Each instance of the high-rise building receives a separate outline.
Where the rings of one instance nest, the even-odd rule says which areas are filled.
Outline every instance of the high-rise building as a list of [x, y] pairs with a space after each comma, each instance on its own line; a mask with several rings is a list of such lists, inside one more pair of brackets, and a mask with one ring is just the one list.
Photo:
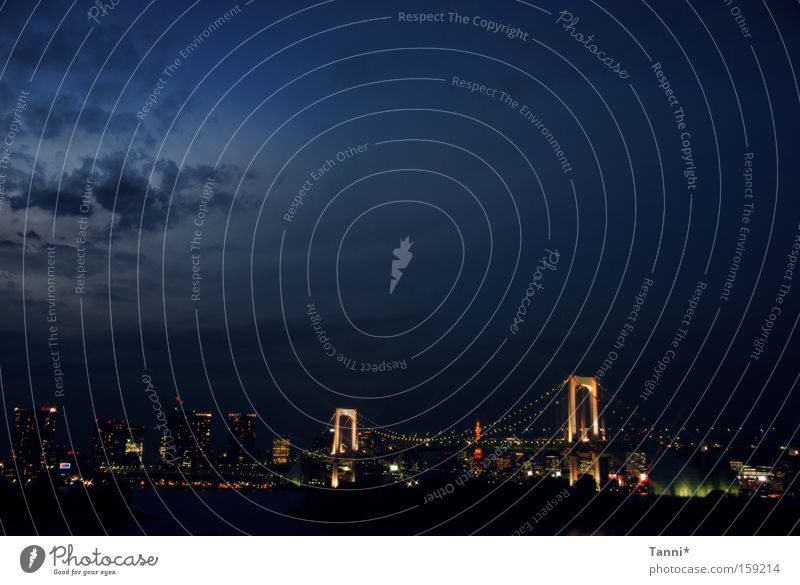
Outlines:
[[246, 413], [232, 412], [228, 414], [228, 425], [229, 431], [226, 458], [228, 464], [238, 466], [252, 461], [254, 454], [256, 434], [255, 429], [257, 417], [256, 413]]
[[211, 426], [212, 416], [211, 412], [186, 411], [179, 405], [169, 410], [167, 414], [167, 427], [171, 433], [162, 435], [159, 452], [162, 462], [171, 461], [181, 466], [184, 470], [195, 471], [206, 468], [211, 438]]
[[289, 463], [291, 456], [291, 444], [289, 436], [275, 437], [272, 443], [272, 465], [284, 465]]
[[[207, 461], [211, 439], [211, 426], [212, 416], [211, 412], [190, 411], [185, 412], [186, 418], [183, 425], [185, 432], [182, 437], [183, 453], [183, 460], [182, 465], [191, 470], [197, 470], [207, 467]], [[186, 429], [186, 422], [188, 422], [188, 429]]]
[[90, 460], [95, 469], [110, 470], [126, 467], [136, 467], [140, 466], [143, 453], [144, 441], [144, 425], [129, 426], [126, 421], [117, 419], [98, 419], [92, 435]]
[[29, 410], [15, 407], [11, 442], [11, 461], [21, 475], [29, 476], [53, 467], [56, 463], [57, 455], [54, 443], [56, 428], [57, 409], [53, 407], [42, 407], [36, 410]]

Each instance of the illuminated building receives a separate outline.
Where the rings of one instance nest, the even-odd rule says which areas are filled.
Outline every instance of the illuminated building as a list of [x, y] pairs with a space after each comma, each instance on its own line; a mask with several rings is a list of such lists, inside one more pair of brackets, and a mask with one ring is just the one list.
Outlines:
[[386, 470], [386, 474], [389, 478], [389, 481], [395, 482], [404, 480], [405, 475], [405, 471], [403, 463], [402, 457], [389, 463]]
[[161, 461], [172, 460], [172, 459], [181, 460], [185, 448], [187, 432], [185, 430], [185, 423], [181, 409], [178, 407], [173, 407], [167, 411], [167, 427], [170, 432], [161, 434], [161, 442], [159, 450], [159, 456]]
[[508, 455], [495, 458], [494, 469], [500, 472], [510, 470], [512, 467], [512, 455]]
[[[534, 475], [534, 460], [523, 451], [519, 450], [511, 450], [511, 451], [495, 459], [495, 467], [498, 475], [503, 476], [510, 476], [516, 481], [526, 479]], [[541, 476], [543, 468], [539, 465], [539, 472], [537, 475]], [[509, 443], [511, 439], [505, 441]]]
[[57, 409], [53, 407], [42, 407], [34, 411], [14, 407], [13, 425], [11, 440], [11, 462], [19, 471], [20, 475], [29, 476], [54, 467], [57, 459], [54, 443], [56, 428]]
[[650, 492], [650, 483], [647, 464], [647, 455], [645, 451], [625, 451], [624, 464], [619, 467], [614, 475], [609, 477], [617, 482], [618, 487], [637, 494], [646, 495]]
[[144, 425], [130, 426], [130, 433], [125, 439], [125, 446], [124, 450], [126, 461], [132, 461], [134, 465], [142, 461], [144, 453]]
[[631, 476], [640, 477], [647, 474], [647, 457], [645, 452], [642, 451], [626, 452], [626, 462], [625, 466], [627, 473]]
[[336, 488], [343, 482], [351, 483], [355, 483], [355, 460], [351, 459], [338, 459], [338, 458], [331, 461], [330, 465], [331, 469], [331, 487]]
[[776, 495], [780, 495], [783, 491], [783, 486], [776, 476], [771, 466], [765, 466], [741, 465], [737, 477], [739, 484], [739, 493], [742, 495], [749, 495], [758, 494], [763, 496]]
[[562, 469], [561, 460], [558, 455], [545, 455], [545, 470], [547, 474], [551, 477], [562, 477]]
[[257, 417], [256, 413], [246, 413], [232, 412], [228, 414], [228, 444], [226, 453], [226, 457], [229, 464], [237, 466], [241, 465], [252, 460], [254, 454], [256, 435], [255, 429]]
[[95, 469], [111, 470], [123, 467], [139, 467], [143, 453], [144, 441], [144, 425], [129, 426], [126, 421], [115, 419], [97, 419], [91, 440], [91, 451], [90, 460]]
[[159, 449], [158, 451], [159, 455], [159, 460], [162, 462], [170, 460], [174, 456], [173, 450], [175, 447], [174, 442], [174, 438], [165, 434], [161, 434]]
[[190, 411], [185, 413], [189, 429], [189, 434], [184, 437], [184, 441], [183, 466], [191, 470], [195, 470], [207, 467], [207, 460], [211, 439], [211, 427], [212, 415], [210, 412]]
[[291, 454], [291, 444], [289, 436], [275, 437], [272, 443], [272, 455], [271, 460], [273, 465], [285, 465], [290, 462]]
[[196, 471], [208, 467], [207, 460], [211, 438], [211, 428], [212, 416], [211, 412], [189, 411], [184, 411], [179, 405], [169, 410], [167, 417], [167, 424], [172, 436], [163, 435], [160, 450], [162, 461], [166, 459], [178, 459], [182, 468], [191, 471]]

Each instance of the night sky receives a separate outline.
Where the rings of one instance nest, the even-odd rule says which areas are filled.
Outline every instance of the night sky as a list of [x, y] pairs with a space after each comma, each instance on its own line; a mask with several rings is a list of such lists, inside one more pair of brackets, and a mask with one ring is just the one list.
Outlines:
[[[747, 444], [753, 435], [778, 444], [797, 432], [800, 272], [792, 272], [800, 234], [798, 146], [800, 93], [792, 65], [799, 61], [800, 6], [794, 1], [739, 3], [746, 30], [724, 2], [346, 2], [137, 2], [126, 0], [103, 12], [88, 0], [0, 3], [0, 197], [0, 367], [5, 418], [14, 406], [53, 405], [63, 410], [74, 446], [85, 449], [94, 417], [117, 417], [148, 426], [149, 458], [157, 440], [153, 410], [141, 378], [148, 374], [165, 406], [180, 395], [186, 408], [213, 411], [221, 442], [223, 413], [254, 410], [260, 417], [258, 446], [266, 447], [273, 434], [290, 434], [301, 448], [322, 432], [336, 407], [352, 407], [395, 431], [432, 432], [497, 419], [515, 405], [536, 399], [571, 374], [598, 374], [618, 413], [636, 411], [635, 421]], [[393, 250], [408, 236], [412, 256], [390, 295]], [[8, 432], [0, 431], [0, 457], [6, 457]], [[406, 15], [431, 13], [433, 20], [418, 22]]]

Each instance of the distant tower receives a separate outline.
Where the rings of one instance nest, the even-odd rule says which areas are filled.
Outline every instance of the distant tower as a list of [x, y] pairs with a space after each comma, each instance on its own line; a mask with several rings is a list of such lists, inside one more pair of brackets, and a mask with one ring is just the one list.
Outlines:
[[479, 445], [481, 434], [481, 426], [479, 418], [477, 416], [474, 430], [475, 440], [476, 446], [473, 453], [473, 461], [475, 466], [479, 465], [482, 459], [482, 449]]

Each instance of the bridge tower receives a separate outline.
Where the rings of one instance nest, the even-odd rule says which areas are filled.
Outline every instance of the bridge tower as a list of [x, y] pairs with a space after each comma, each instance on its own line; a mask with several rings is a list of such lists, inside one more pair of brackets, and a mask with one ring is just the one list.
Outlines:
[[572, 375], [569, 380], [567, 403], [568, 408], [567, 423], [567, 442], [572, 443], [576, 441], [593, 442], [605, 440], [605, 426], [600, 417], [598, 385], [595, 377], [591, 377]]
[[567, 391], [567, 417], [566, 446], [568, 455], [570, 484], [574, 485], [581, 475], [591, 475], [598, 490], [600, 489], [607, 479], [607, 458], [601, 456], [602, 446], [606, 439], [606, 431], [604, 422], [600, 413], [600, 397], [597, 379], [592, 376], [571, 375], [568, 380]]
[[334, 434], [331, 455], [337, 455], [344, 454], [348, 448], [343, 441], [343, 436], [341, 422], [342, 417], [345, 417], [351, 426], [349, 449], [354, 452], [358, 451], [357, 411], [357, 409], [337, 408], [334, 415]]
[[[332, 457], [331, 464], [331, 487], [337, 488], [341, 481], [355, 482], [355, 461], [351, 458], [342, 458], [343, 455], [357, 452], [359, 448], [358, 436], [357, 409], [337, 408], [334, 413], [333, 422], [334, 431], [331, 452]], [[349, 444], [345, 441], [347, 424], [351, 427]], [[342, 418], [345, 418], [344, 429], [342, 423]]]

